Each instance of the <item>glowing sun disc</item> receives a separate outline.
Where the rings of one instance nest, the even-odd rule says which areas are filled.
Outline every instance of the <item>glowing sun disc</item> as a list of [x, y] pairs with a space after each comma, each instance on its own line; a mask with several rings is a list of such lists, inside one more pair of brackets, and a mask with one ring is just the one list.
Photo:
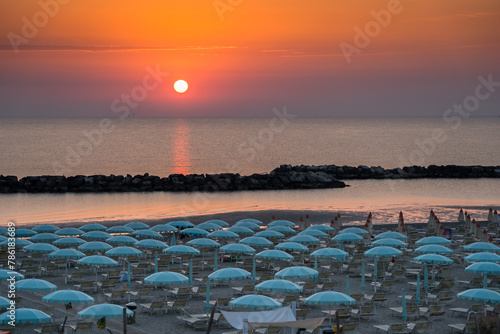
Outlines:
[[183, 93], [187, 91], [188, 87], [188, 85], [186, 81], [182, 80], [177, 80], [174, 84], [174, 88], [176, 92], [181, 93]]

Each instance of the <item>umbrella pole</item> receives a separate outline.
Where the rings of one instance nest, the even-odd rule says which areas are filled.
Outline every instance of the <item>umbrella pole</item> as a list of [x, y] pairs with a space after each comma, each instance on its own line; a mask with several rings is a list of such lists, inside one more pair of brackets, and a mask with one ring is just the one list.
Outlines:
[[406, 304], [405, 291], [403, 287], [402, 292], [402, 317], [403, 321], [407, 321], [408, 317], [407, 318]]
[[487, 275], [485, 271], [483, 274], [483, 285], [484, 289], [487, 289]]
[[317, 272], [318, 269], [318, 261], [317, 257], [315, 257], [314, 268]]
[[210, 298], [210, 285], [209, 281], [207, 281], [206, 298], [205, 311], [206, 309], [207, 313], [210, 308], [210, 302], [209, 304]]
[[362, 267], [361, 282], [361, 290], [364, 294], [365, 288], [365, 265], [366, 264], [362, 263]]
[[67, 284], [68, 274], [68, 261], [66, 261], [65, 276], [65, 284]]
[[254, 284], [255, 283], [256, 277], [256, 260], [254, 255], [253, 260], [252, 276], [252, 280]]
[[214, 258], [214, 270], [215, 272], [218, 268], [218, 251], [216, 248]]

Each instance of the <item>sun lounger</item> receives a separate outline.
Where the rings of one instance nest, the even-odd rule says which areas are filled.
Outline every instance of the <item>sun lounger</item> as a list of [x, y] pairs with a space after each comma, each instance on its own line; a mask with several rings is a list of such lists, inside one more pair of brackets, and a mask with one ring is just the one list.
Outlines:
[[407, 326], [410, 331], [410, 333], [422, 333], [427, 331], [431, 327], [432, 323], [429, 321], [420, 321], [422, 322], [413, 323], [409, 323], [408, 326]]
[[450, 311], [452, 311], [452, 316], [454, 316], [456, 312], [457, 313], [460, 315], [462, 315], [467, 316], [469, 312], [474, 311], [474, 312], [478, 312], [482, 309], [482, 305], [480, 304], [479, 304], [470, 305], [472, 306], [467, 309], [468, 308], [450, 308]]
[[379, 330], [386, 333], [397, 334], [408, 333], [407, 325], [404, 323], [396, 323], [398, 324], [384, 325], [375, 325], [373, 326], [377, 329], [377, 333]]

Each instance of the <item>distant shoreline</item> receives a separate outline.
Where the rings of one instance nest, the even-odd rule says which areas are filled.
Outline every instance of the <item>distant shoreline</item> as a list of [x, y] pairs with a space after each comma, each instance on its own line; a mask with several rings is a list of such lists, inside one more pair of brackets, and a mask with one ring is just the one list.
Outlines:
[[264, 190], [286, 190], [309, 189], [344, 188], [350, 186], [340, 180], [347, 180], [388, 179], [392, 180], [411, 179], [430, 179], [455, 178], [459, 179], [500, 178], [500, 166], [483, 166], [431, 165], [427, 167], [415, 166], [409, 166], [401, 168], [385, 169], [379, 166], [370, 167], [361, 165], [357, 167], [329, 165], [313, 166], [301, 166], [283, 165], [266, 174], [253, 174], [246, 177], [236, 173], [204, 174], [175, 174], [162, 178], [147, 173], [143, 175], [124, 175], [58, 176], [34, 176], [24, 177], [19, 180], [17, 176], [6, 176], [0, 175], [0, 193], [65, 193], [142, 192], [162, 191], [167, 192], [210, 192]]

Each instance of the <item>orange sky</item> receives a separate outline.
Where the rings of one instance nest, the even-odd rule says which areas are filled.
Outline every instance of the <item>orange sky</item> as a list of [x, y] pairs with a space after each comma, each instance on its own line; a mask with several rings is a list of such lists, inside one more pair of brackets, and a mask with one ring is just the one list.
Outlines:
[[[12, 33], [22, 36], [23, 16], [30, 21], [42, 10], [39, 1], [23, 0], [0, 0], [0, 30], [2, 38], [0, 56], [0, 116], [104, 116], [110, 114], [109, 106], [113, 100], [142, 82], [146, 67], [159, 65], [169, 76], [133, 111], [142, 116], [267, 116], [273, 106], [287, 105], [302, 116], [385, 115], [439, 115], [450, 105], [461, 100], [475, 88], [477, 76], [492, 74], [499, 78], [500, 2], [493, 0], [400, 1], [400, 13], [391, 15], [391, 22], [370, 39], [370, 43], [347, 62], [339, 46], [342, 42], [354, 45], [355, 27], [364, 30], [367, 23], [374, 21], [372, 12], [386, 10], [395, 1], [350, 1], [318, 0], [311, 2], [294, 0], [252, 1], [220, 0], [219, 4], [238, 3], [220, 16], [211, 1], [192, 0], [166, 1], [162, 0], [130, 1], [64, 0], [52, 17], [15, 52], [10, 44]], [[499, 94], [483, 104], [480, 114], [498, 114]], [[187, 80], [191, 88], [183, 95], [173, 93], [171, 83], [180, 78]], [[54, 4], [57, 0], [42, 0], [41, 3]]]

